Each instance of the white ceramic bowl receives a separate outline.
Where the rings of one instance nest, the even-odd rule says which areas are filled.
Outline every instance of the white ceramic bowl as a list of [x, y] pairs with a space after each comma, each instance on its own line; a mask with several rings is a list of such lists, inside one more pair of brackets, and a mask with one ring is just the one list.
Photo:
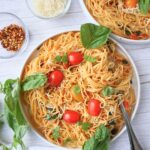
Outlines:
[[[133, 87], [135, 91], [136, 101], [136, 103], [131, 117], [131, 121], [134, 118], [138, 108], [140, 100], [140, 82], [138, 73], [135, 65], [132, 59], [126, 50], [115, 40], [111, 38], [109, 38], [117, 44], [117, 48], [119, 52], [127, 58], [130, 62], [132, 66], [133, 70], [133, 79], [132, 77]], [[82, 150], [80, 149], [75, 149], [65, 148], [51, 143], [46, 140], [33, 124], [33, 122], [32, 118], [29, 113], [28, 107], [26, 106], [25, 105], [23, 100], [21, 97], [20, 104], [21, 108], [23, 113], [26, 120], [29, 124], [30, 126], [41, 139], [50, 144], [50, 145], [63, 150]], [[25, 63], [21, 72], [20, 78], [22, 79], [25, 66], [34, 58], [37, 57], [39, 50], [38, 52], [38, 47], [40, 47], [46, 40], [41, 43], [41, 44], [36, 47], [34, 51], [30, 54]], [[112, 140], [113, 141], [120, 137], [120, 135], [126, 130], [125, 125], [122, 129]], [[67, 31], [59, 33], [56, 35], [50, 36], [50, 38], [57, 36], [60, 34], [71, 31], [69, 30], [67, 30]], [[77, 31], [79, 30], [75, 30], [73, 31]]]
[[[112, 33], [111, 36], [112, 37], [117, 40], [117, 41], [122, 42], [126, 44], [137, 44], [135, 45], [140, 44], [146, 44], [150, 43], [150, 39], [144, 40], [134, 40], [125, 38]], [[99, 25], [99, 24], [95, 19], [90, 13], [87, 8], [83, 0], [79, 0], [81, 6], [85, 14], [89, 20], [89, 22]]]
[[33, 7], [32, 1], [30, 0], [26, 0], [26, 2], [29, 8], [34, 15], [42, 19], [47, 19], [52, 20], [57, 19], [65, 15], [68, 11], [70, 7], [71, 3], [72, 0], [68, 0], [66, 5], [64, 11], [59, 14], [59, 15], [52, 17], [46, 17], [39, 15]]

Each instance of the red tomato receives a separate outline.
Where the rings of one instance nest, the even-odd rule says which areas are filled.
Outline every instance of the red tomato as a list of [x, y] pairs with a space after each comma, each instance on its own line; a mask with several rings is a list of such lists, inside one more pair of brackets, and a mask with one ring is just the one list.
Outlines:
[[66, 110], [63, 115], [63, 120], [67, 122], [68, 123], [77, 123], [80, 119], [80, 114], [76, 111], [70, 110]]
[[88, 103], [88, 113], [92, 116], [98, 116], [99, 115], [101, 111], [100, 104], [101, 104], [99, 100], [93, 99], [91, 99]]
[[126, 99], [125, 101], [124, 99], [123, 104], [126, 110], [130, 109], [129, 108], [129, 103]]
[[54, 71], [49, 74], [48, 80], [50, 85], [53, 86], [59, 86], [62, 81], [64, 77], [63, 73], [61, 71], [57, 70]]
[[71, 52], [68, 56], [68, 58], [70, 65], [76, 65], [80, 64], [83, 60], [83, 54], [79, 52]]
[[125, 2], [124, 2], [126, 7], [129, 8], [135, 8], [138, 2], [137, 0], [125, 0]]
[[139, 36], [138, 38], [137, 34], [133, 33], [129, 35], [129, 38], [133, 40], [139, 40]]
[[148, 39], [150, 37], [148, 35], [143, 33], [144, 34], [140, 34], [139, 37], [141, 39]]

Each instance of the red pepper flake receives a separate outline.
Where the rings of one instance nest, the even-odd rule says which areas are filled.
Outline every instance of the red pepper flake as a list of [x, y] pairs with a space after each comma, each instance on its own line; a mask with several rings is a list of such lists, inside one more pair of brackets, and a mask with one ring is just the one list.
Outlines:
[[4, 27], [0, 32], [0, 37], [1, 45], [9, 51], [18, 51], [21, 47], [23, 44], [25, 37], [25, 33], [22, 27], [19, 26], [14, 24], [11, 24], [11, 25]]

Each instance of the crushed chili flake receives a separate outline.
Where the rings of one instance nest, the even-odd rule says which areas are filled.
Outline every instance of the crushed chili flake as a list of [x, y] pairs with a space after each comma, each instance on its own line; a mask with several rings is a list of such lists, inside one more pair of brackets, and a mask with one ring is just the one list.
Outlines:
[[11, 24], [11, 25], [5, 27], [1, 30], [0, 31], [0, 37], [1, 45], [9, 51], [18, 51], [21, 47], [23, 44], [25, 37], [25, 33], [22, 27], [19, 26], [15, 24]]

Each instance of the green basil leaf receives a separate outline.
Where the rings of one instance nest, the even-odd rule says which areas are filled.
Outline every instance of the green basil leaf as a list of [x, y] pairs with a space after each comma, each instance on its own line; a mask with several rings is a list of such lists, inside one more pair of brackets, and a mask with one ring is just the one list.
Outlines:
[[147, 14], [150, 7], [150, 0], [139, 0], [139, 8], [141, 12], [141, 13], [146, 14]]
[[62, 56], [59, 55], [55, 57], [55, 61], [59, 63], [63, 62], [61, 63], [67, 63], [68, 62], [68, 58], [67, 54], [65, 54]]
[[3, 85], [0, 81], [0, 93], [4, 93]]
[[90, 139], [85, 142], [82, 148], [82, 150], [107, 150], [109, 149], [110, 135], [109, 131], [104, 125], [100, 125], [96, 130], [94, 134]]
[[84, 55], [84, 59], [89, 62], [93, 62], [93, 63], [97, 61], [96, 58], [86, 55]]
[[108, 86], [106, 87], [102, 90], [103, 97], [104, 96], [109, 96], [113, 94], [115, 90], [113, 87]]
[[86, 131], [90, 128], [91, 124], [87, 122], [83, 122], [85, 123], [82, 123], [82, 128], [85, 132]]
[[83, 46], [87, 49], [93, 49], [98, 48], [105, 44], [106, 43], [111, 32], [111, 30], [109, 28], [102, 26], [95, 25], [90, 23], [86, 23], [88, 24], [83, 24], [81, 27], [81, 39]]
[[73, 92], [76, 94], [79, 94], [81, 91], [79, 86], [77, 85], [76, 84], [73, 88]]
[[53, 120], [57, 118], [58, 116], [58, 114], [56, 114], [52, 116], [49, 114], [48, 114], [45, 116], [46, 120]]
[[26, 148], [24, 144], [23, 143], [22, 139], [25, 134], [27, 130], [27, 124], [20, 109], [19, 100], [20, 100], [20, 96], [21, 86], [19, 80], [19, 79], [14, 80], [10, 79], [8, 81], [7, 79], [5, 83], [4, 84], [4, 92], [5, 96], [4, 101], [5, 99], [4, 108], [4, 115], [5, 119], [7, 122], [9, 126], [14, 132], [13, 144], [12, 144], [11, 148], [18, 148], [16, 147], [21, 146], [22, 150], [25, 150]]
[[52, 134], [52, 138], [53, 136], [54, 140], [58, 140], [58, 139], [60, 136], [60, 127], [58, 125], [54, 130], [53, 128]]
[[22, 90], [24, 91], [28, 91], [34, 89], [41, 88], [39, 87], [45, 86], [43, 85], [47, 82], [47, 78], [46, 75], [45, 75], [42, 73], [36, 73], [36, 74], [26, 77], [22, 84]]

